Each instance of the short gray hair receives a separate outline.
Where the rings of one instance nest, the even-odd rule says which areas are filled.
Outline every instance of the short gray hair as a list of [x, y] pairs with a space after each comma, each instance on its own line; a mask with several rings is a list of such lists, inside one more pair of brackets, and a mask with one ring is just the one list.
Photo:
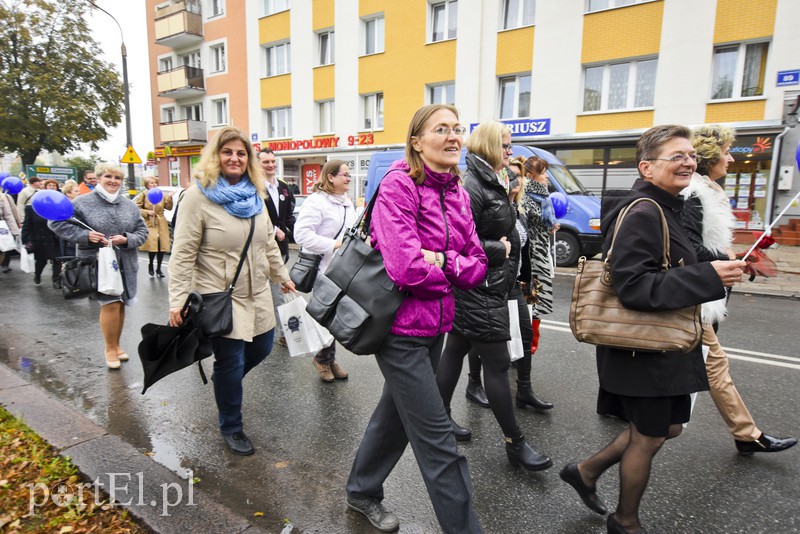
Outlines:
[[691, 141], [692, 136], [691, 131], [687, 127], [680, 125], [659, 125], [651, 128], [644, 133], [637, 143], [636, 148], [636, 161], [637, 165], [642, 161], [650, 160], [657, 157], [659, 149], [666, 143], [677, 138], [684, 138]]

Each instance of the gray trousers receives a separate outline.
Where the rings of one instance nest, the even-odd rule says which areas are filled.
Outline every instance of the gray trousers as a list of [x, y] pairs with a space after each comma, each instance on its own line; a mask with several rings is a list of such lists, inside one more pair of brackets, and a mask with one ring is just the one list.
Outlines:
[[275, 341], [284, 336], [279, 316], [278, 317], [277, 307], [281, 305], [285, 302], [283, 293], [280, 284], [277, 284], [270, 282], [270, 287], [272, 296], [274, 312], [276, 321], [276, 324], [274, 336]]
[[466, 458], [458, 452], [455, 439], [434, 376], [440, 355], [444, 336], [432, 337], [406, 337], [389, 334], [376, 357], [377, 362], [385, 380], [382, 395], [368, 425], [356, 455], [346, 488], [348, 494], [357, 499], [370, 498], [380, 502], [384, 497], [383, 484], [410, 443], [440, 525], [445, 533], [483, 533], [472, 506], [472, 486]]

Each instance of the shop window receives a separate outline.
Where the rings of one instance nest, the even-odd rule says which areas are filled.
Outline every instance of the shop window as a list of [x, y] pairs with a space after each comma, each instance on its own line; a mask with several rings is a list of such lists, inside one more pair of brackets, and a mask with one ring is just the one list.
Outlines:
[[432, 3], [430, 7], [430, 15], [429, 19], [430, 29], [430, 41], [435, 42], [450, 39], [455, 39], [457, 36], [457, 14], [458, 4], [457, 0], [449, 0], [442, 2]]
[[380, 15], [363, 21], [364, 36], [363, 55], [367, 55], [372, 54], [384, 52], [385, 28], [384, 16]]
[[285, 74], [291, 72], [290, 59], [290, 42], [283, 43], [266, 47], [265, 50], [266, 65], [265, 72], [267, 77]]
[[530, 112], [531, 78], [530, 74], [500, 78], [500, 118], [504, 119], [522, 117], [528, 117]]
[[284, 11], [289, 9], [289, 0], [263, 0], [263, 10], [265, 16], [271, 15], [279, 12]]
[[325, 101], [323, 102], [317, 102], [318, 126], [317, 133], [321, 134], [324, 133], [330, 133], [334, 131], [334, 101]]
[[317, 57], [318, 61], [318, 66], [329, 65], [335, 63], [334, 48], [334, 30], [322, 32], [317, 34], [318, 44], [318, 53]]
[[633, 109], [653, 106], [657, 65], [657, 60], [653, 59], [588, 67], [584, 70], [584, 95], [583, 112]]
[[375, 93], [377, 94], [365, 95], [362, 96], [363, 110], [363, 115], [362, 130], [378, 130], [383, 129], [383, 116], [384, 110], [383, 93]]
[[455, 82], [447, 82], [449, 83], [442, 84], [428, 85], [427, 90], [428, 104], [438, 104], [455, 105]]
[[169, 165], [170, 186], [176, 187], [180, 185], [180, 161], [176, 158], [170, 158]]
[[215, 99], [211, 101], [213, 112], [213, 119], [214, 121], [213, 126], [223, 126], [228, 124], [228, 103], [227, 98], [221, 98], [219, 99]]
[[503, 0], [502, 23], [502, 29], [511, 29], [526, 26], [533, 25], [535, 21], [535, 0]]
[[716, 47], [714, 51], [714, 64], [711, 100], [760, 96], [764, 95], [764, 84], [769, 43], [763, 42], [761, 43], [746, 43]]
[[226, 55], [225, 44], [221, 43], [213, 46], [209, 46], [209, 50], [211, 67], [211, 73], [220, 73], [226, 71]]
[[265, 111], [266, 119], [266, 129], [268, 138], [287, 138], [291, 137], [291, 126], [292, 116], [291, 107], [285, 107], [283, 108], [277, 108]]

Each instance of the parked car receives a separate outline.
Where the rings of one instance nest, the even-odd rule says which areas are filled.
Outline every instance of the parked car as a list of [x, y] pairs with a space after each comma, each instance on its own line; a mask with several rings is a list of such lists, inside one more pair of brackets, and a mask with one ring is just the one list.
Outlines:
[[[513, 145], [513, 156], [527, 157], [536, 156], [548, 162], [549, 188], [551, 192], [558, 191], [568, 196], [570, 202], [566, 215], [559, 220], [560, 228], [555, 237], [555, 253], [557, 266], [574, 266], [581, 256], [592, 257], [600, 252], [603, 240], [600, 231], [600, 199], [587, 190], [562, 161], [552, 154], [542, 149], [521, 145]], [[368, 202], [393, 162], [404, 157], [404, 149], [394, 149], [373, 153], [370, 163], [365, 196]], [[466, 170], [465, 156], [467, 150], [462, 150], [459, 166], [462, 170]]]

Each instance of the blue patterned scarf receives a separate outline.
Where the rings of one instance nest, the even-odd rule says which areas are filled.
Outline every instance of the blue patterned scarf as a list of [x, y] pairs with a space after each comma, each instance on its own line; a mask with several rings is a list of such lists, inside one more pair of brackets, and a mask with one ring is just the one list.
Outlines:
[[233, 186], [222, 176], [219, 177], [216, 185], [211, 188], [205, 189], [197, 181], [197, 185], [204, 194], [213, 202], [222, 206], [226, 212], [235, 217], [244, 219], [260, 214], [264, 207], [264, 202], [259, 198], [256, 188], [247, 175], [243, 175], [239, 182]]

